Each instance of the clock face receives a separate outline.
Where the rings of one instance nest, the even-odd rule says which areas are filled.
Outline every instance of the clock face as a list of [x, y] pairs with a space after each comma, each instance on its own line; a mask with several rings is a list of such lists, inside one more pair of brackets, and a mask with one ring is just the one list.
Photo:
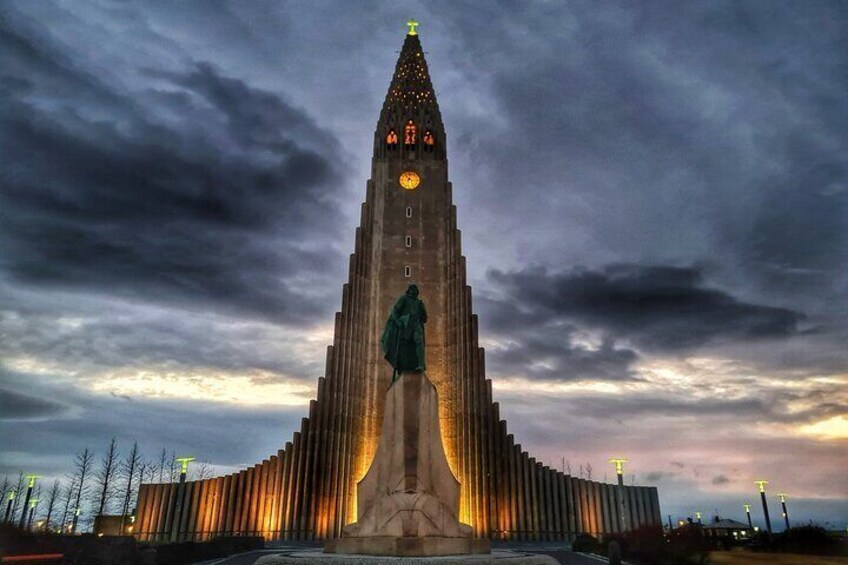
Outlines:
[[420, 183], [420, 178], [418, 174], [414, 172], [410, 171], [406, 171], [401, 174], [399, 180], [400, 184], [404, 189], [408, 190], [412, 190], [418, 187]]

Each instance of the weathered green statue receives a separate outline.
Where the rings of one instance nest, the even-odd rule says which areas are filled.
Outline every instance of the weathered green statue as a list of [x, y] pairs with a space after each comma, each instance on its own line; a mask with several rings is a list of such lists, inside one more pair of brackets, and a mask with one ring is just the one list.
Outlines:
[[393, 367], [392, 383], [396, 381], [402, 372], [419, 372], [425, 370], [425, 349], [424, 326], [427, 320], [427, 314], [423, 302], [418, 298], [419, 292], [417, 285], [411, 283], [406, 292], [397, 301], [392, 309], [381, 338], [381, 346], [385, 358]]

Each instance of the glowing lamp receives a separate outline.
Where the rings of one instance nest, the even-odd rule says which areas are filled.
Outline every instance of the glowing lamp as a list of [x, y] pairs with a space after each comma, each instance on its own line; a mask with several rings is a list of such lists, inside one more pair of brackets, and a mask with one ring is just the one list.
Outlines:
[[410, 19], [406, 24], [409, 28], [408, 35], [413, 36], [418, 34], [416, 30], [416, 29], [419, 25], [419, 24], [416, 20], [412, 19]]
[[623, 465], [629, 460], [622, 458], [612, 458], [608, 461], [615, 465], [615, 468], [617, 475], [623, 475]]
[[744, 506], [746, 513], [750, 513], [751, 507], [751, 505], [746, 503]]
[[759, 492], [764, 493], [765, 491], [765, 485], [769, 483], [768, 482], [767, 480], [756, 480], [755, 479], [754, 484], [758, 485], [759, 489]]
[[784, 493], [779, 493], [778, 495], [781, 503], [785, 503], [786, 501], [786, 494]]
[[30, 474], [32, 475], [27, 475], [27, 476], [29, 480], [28, 487], [32, 489], [35, 485], [37, 479], [42, 478], [41, 476], [34, 474]]
[[196, 459], [195, 457], [182, 457], [174, 459], [177, 461], [181, 464], [181, 473], [187, 473], [188, 467], [189, 462], [190, 462]]

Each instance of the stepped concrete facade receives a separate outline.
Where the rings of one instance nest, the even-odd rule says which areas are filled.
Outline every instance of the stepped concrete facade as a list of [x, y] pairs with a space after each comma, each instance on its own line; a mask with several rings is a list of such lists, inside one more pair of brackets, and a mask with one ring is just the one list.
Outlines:
[[472, 302], [448, 173], [445, 130], [418, 34], [410, 33], [406, 37], [375, 132], [372, 170], [350, 261], [348, 282], [343, 286], [341, 311], [336, 314], [333, 344], [327, 348], [325, 376], [318, 380], [317, 397], [289, 443], [263, 461], [231, 475], [178, 484], [142, 484], [139, 493], [135, 534], [141, 540], [203, 540], [222, 535], [261, 535], [269, 539], [326, 539], [339, 537], [344, 526], [357, 520], [357, 485], [366, 475], [376, 452], [392, 370], [382, 358], [379, 341], [381, 330], [397, 296], [413, 281], [419, 286], [428, 311], [426, 342], [427, 376], [438, 392], [439, 428], [450, 471], [459, 482], [459, 520], [471, 527], [477, 538], [533, 540], [569, 540], [581, 533], [601, 535], [662, 522], [656, 488], [607, 484], [570, 476], [542, 464], [527, 453], [508, 430], [485, 374], [485, 356], [478, 344], [478, 325]]

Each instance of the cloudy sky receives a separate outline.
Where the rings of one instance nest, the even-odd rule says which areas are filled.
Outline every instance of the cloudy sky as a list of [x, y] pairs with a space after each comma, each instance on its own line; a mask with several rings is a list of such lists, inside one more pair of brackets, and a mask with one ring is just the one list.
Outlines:
[[511, 430], [529, 451], [550, 465], [592, 466], [594, 478], [612, 477], [609, 456], [628, 456], [628, 481], [659, 486], [663, 514], [719, 513], [741, 519], [743, 502], [755, 500], [754, 478], [768, 478], [770, 491], [789, 493], [794, 518], [845, 527], [848, 515], [848, 303], [848, 6], [842, 2], [425, 2], [112, 2], [107, 1], [3, 1], [0, 10], [0, 476], [24, 470], [56, 478], [69, 471], [75, 450], [88, 446], [101, 452], [113, 435], [125, 450], [134, 439], [152, 459], [162, 447], [206, 459], [223, 471], [254, 463], [280, 448], [298, 424], [320, 376], [368, 176], [372, 135], [410, 15], [417, 19], [447, 130], [450, 167], [489, 374]]

